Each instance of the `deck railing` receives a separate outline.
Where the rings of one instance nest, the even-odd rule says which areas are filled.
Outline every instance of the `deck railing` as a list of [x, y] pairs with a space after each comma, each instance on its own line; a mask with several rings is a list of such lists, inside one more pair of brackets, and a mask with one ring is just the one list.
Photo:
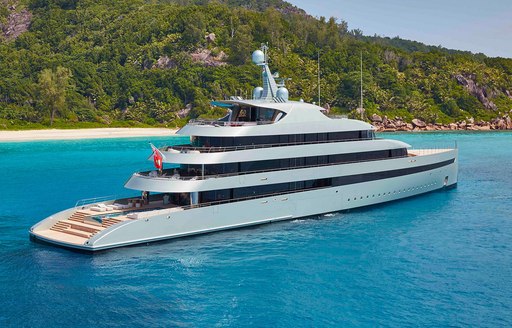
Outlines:
[[262, 125], [271, 124], [275, 122], [273, 121], [227, 121], [211, 120], [193, 119], [188, 122], [188, 125], [200, 125], [221, 126], [229, 126], [233, 127], [242, 126], [249, 126]]
[[160, 149], [165, 151], [172, 150], [182, 152], [186, 152], [193, 151], [201, 153], [212, 153], [233, 151], [246, 150], [258, 149], [265, 148], [282, 147], [289, 146], [306, 145], [317, 144], [336, 143], [341, 142], [362, 141], [373, 140], [380, 140], [383, 138], [358, 138], [356, 139], [328, 140], [316, 141], [289, 142], [287, 143], [262, 144], [250, 145], [233, 146], [221, 147], [202, 147], [187, 145], [183, 145], [167, 146]]
[[75, 205], [75, 207], [83, 206], [92, 204], [109, 200], [115, 199], [117, 198], [116, 195], [110, 195], [108, 196], [104, 196], [92, 198], [82, 199], [77, 201]]
[[304, 189], [298, 189], [279, 192], [260, 195], [258, 195], [236, 198], [232, 199], [218, 200], [210, 202], [202, 203], [191, 205], [180, 206], [183, 210], [187, 210], [197, 208], [205, 207], [215, 205], [219, 205], [248, 200], [263, 198], [291, 194], [301, 192], [313, 191], [321, 189], [329, 188], [332, 186], [325, 186], [321, 187], [312, 188]]
[[[218, 178], [244, 175], [262, 173], [293, 170], [297, 169], [312, 168], [349, 164], [359, 163], [383, 160], [388, 160], [407, 157], [409, 156], [407, 155], [403, 156], [390, 157], [353, 161], [348, 161], [333, 163], [329, 163], [309, 165], [294, 166], [279, 168], [261, 170], [257, 170], [240, 172], [224, 173], [220, 174], [198, 175], [188, 175], [180, 173], [180, 175], [150, 176], [150, 172], [157, 172], [155, 171], [150, 171], [138, 172], [134, 174], [139, 176], [148, 177], [155, 179], [178, 180], [205, 180], [213, 178]], [[166, 172], [172, 173], [174, 169], [170, 169]]]

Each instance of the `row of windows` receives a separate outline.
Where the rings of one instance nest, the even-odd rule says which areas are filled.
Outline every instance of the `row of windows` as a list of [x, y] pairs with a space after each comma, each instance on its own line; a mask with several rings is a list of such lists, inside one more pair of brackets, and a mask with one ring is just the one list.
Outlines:
[[267, 195], [272, 194], [289, 192], [300, 191], [330, 186], [332, 183], [332, 179], [328, 178], [329, 179], [320, 179], [277, 184], [256, 186], [239, 188], [209, 191], [200, 193], [200, 203], [206, 203], [216, 201], [228, 200]]
[[263, 197], [267, 195], [290, 192], [296, 192], [325, 187], [333, 187], [359, 183], [407, 175], [427, 171], [446, 166], [454, 162], [454, 159], [443, 162], [411, 168], [401, 169], [379, 172], [346, 176], [294, 182], [266, 185], [238, 188], [201, 192], [199, 199], [201, 203], [206, 203], [216, 201], [220, 201], [252, 197]]
[[352, 131], [325, 133], [300, 134], [288, 135], [246, 136], [248, 137], [212, 137], [192, 136], [192, 146], [197, 147], [228, 147], [254, 145], [265, 145], [276, 144], [274, 145], [293, 143], [310, 143], [334, 141], [359, 140], [374, 139], [375, 135], [373, 130], [365, 130], [361, 131]]
[[279, 111], [270, 108], [256, 107], [249, 107], [243, 106], [245, 107], [233, 106], [231, 116], [231, 121], [249, 122], [264, 121], [272, 121]]
[[[267, 171], [298, 167], [323, 165], [375, 160], [390, 158], [394, 158], [407, 156], [407, 151], [404, 147], [399, 149], [384, 150], [365, 152], [330, 155], [268, 160], [236, 163], [212, 164], [204, 165], [204, 175], [209, 175], [232, 174], [259, 171]], [[180, 174], [187, 176], [201, 175], [202, 165], [181, 164], [180, 169]]]

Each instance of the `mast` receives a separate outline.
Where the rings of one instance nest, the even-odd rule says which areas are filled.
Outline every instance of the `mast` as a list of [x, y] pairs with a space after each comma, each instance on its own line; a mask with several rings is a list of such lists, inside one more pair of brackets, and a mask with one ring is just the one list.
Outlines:
[[318, 82], [317, 80], [318, 86], [318, 106], [321, 106], [321, 94], [320, 77], [320, 50], [318, 50], [317, 55], [317, 65], [318, 63], [317, 72], [317, 76]]
[[360, 104], [361, 120], [365, 119], [364, 118], [363, 98], [363, 71], [362, 56], [362, 52], [361, 50], [360, 57]]

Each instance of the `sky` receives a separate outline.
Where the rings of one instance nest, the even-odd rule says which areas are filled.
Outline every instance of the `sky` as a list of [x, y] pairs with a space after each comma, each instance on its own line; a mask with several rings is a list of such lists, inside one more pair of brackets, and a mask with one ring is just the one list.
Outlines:
[[393, 37], [398, 36], [403, 39], [418, 41], [429, 45], [442, 46], [446, 48], [470, 51], [474, 53], [483, 53], [492, 57], [503, 57], [512, 58], [512, 0], [362, 0], [288, 0], [286, 1], [302, 9], [314, 16], [334, 17], [347, 22], [349, 30], [356, 29], [362, 30], [364, 35], [375, 35]]

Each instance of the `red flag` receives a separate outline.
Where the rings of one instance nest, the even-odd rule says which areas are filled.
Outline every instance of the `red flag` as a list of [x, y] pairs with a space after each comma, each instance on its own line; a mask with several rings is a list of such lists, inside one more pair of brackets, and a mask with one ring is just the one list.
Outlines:
[[157, 149], [155, 149], [153, 155], [154, 164], [156, 168], [160, 170], [163, 166], [162, 165], [162, 157], [160, 153]]

